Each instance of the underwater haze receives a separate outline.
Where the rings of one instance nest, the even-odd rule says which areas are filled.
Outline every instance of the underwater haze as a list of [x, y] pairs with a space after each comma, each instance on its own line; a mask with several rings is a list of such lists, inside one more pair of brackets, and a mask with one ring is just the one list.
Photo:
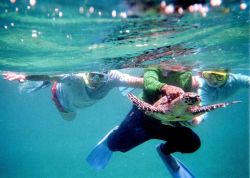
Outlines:
[[[205, 18], [198, 14], [191, 14], [166, 16], [158, 14], [148, 14], [131, 18], [124, 15], [128, 8], [123, 1], [114, 0], [110, 1], [101, 0], [77, 1], [72, 0], [54, 1], [45, 0], [36, 2], [35, 6], [31, 6], [28, 1], [22, 0], [12, 3], [8, 0], [0, 1], [0, 73], [8, 71], [36, 74], [75, 73], [81, 71], [120, 69], [126, 70], [128, 68], [136, 71], [153, 64], [164, 62], [189, 66], [195, 72], [205, 69], [226, 68], [233, 72], [249, 75], [249, 9], [240, 12], [239, 2], [229, 2], [221, 8], [212, 8]], [[156, 140], [151, 140], [126, 153], [114, 153], [108, 165], [104, 170], [96, 171], [87, 164], [86, 157], [102, 137], [111, 129], [122, 121], [133, 105], [126, 97], [122, 96], [118, 89], [114, 89], [104, 98], [94, 105], [79, 111], [76, 120], [69, 122], [62, 119], [51, 99], [51, 92], [49, 88], [32, 93], [25, 93], [20, 91], [20, 83], [7, 81], [0, 77], [0, 178], [7, 178], [104, 178], [172, 178], [156, 151], [156, 146], [162, 141]], [[208, 120], [193, 130], [200, 136], [202, 144], [199, 150], [191, 154], [185, 154], [175, 153], [177, 157], [189, 167], [197, 178], [249, 178], [249, 89], [243, 89], [227, 101], [239, 100], [243, 102], [225, 109], [209, 113]]]

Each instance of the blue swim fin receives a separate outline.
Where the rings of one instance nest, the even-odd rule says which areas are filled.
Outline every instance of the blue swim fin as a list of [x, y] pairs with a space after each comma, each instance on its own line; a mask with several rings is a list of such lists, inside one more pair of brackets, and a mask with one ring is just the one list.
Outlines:
[[110, 134], [116, 129], [119, 127], [117, 125], [116, 127], [109, 131], [102, 140], [98, 142], [98, 143], [95, 147], [87, 157], [86, 159], [89, 164], [95, 169], [98, 170], [104, 169], [105, 167], [108, 163], [112, 155], [112, 151], [108, 148], [107, 143], [107, 139]]
[[191, 171], [180, 161], [172, 155], [167, 155], [163, 153], [162, 153], [160, 145], [158, 145], [156, 149], [160, 157], [164, 163], [165, 165], [168, 169], [173, 178], [195, 178]]

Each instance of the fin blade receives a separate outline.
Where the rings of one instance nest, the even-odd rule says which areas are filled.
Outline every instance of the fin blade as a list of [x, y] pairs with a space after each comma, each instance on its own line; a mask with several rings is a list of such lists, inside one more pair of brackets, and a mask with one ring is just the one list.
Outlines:
[[[189, 169], [180, 161], [172, 155], [167, 155], [163, 154], [161, 150], [160, 145], [157, 146], [157, 151], [160, 157], [169, 171], [173, 178], [195, 178], [195, 177]], [[172, 164], [171, 166], [171, 162], [176, 162], [175, 164], [177, 163], [179, 167], [178, 169], [174, 170]]]
[[107, 139], [110, 134], [119, 127], [117, 126], [112, 129], [102, 138], [91, 152], [87, 157], [86, 160], [89, 164], [92, 167], [97, 170], [101, 170], [105, 168], [109, 161], [112, 155], [112, 151], [108, 148], [107, 143]]
[[112, 155], [112, 151], [110, 151], [106, 145], [103, 144], [105, 143], [103, 143], [96, 145], [96, 146], [87, 157], [86, 159], [89, 164], [92, 167], [97, 170], [101, 170], [105, 168], [109, 161]]

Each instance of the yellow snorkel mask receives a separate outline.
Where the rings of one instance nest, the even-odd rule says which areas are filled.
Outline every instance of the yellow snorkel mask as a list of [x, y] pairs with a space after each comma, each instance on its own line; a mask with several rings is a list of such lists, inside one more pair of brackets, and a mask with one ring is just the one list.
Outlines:
[[205, 71], [201, 72], [201, 77], [205, 79], [209, 86], [214, 87], [219, 87], [225, 84], [229, 76], [229, 74], [227, 70], [220, 70], [216, 71]]

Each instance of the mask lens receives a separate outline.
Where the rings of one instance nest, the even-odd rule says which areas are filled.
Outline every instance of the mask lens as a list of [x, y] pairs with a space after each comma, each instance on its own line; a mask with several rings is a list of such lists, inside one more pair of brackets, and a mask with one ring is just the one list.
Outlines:
[[91, 81], [95, 83], [104, 82], [105, 76], [105, 75], [101, 73], [97, 73], [91, 72], [93, 73], [89, 73], [90, 80], [93, 80]]
[[102, 74], [98, 74], [98, 75], [101, 81], [102, 80], [104, 79], [104, 75]]
[[215, 74], [216, 79], [219, 81], [224, 81], [226, 77], [227, 76], [223, 75]]
[[89, 76], [91, 79], [94, 78], [95, 74], [93, 73], [89, 73]]

